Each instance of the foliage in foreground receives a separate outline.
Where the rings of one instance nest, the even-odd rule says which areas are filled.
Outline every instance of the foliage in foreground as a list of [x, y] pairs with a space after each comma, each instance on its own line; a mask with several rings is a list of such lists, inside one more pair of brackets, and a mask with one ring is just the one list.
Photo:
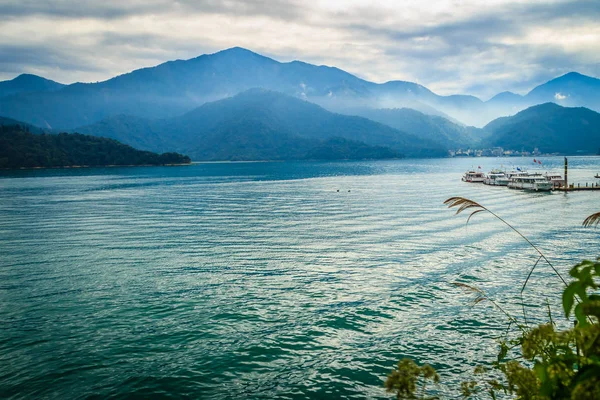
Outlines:
[[[600, 399], [600, 293], [600, 258], [596, 261], [585, 260], [573, 267], [569, 274], [572, 279], [569, 284], [564, 279], [533, 243], [500, 217], [477, 203], [463, 198], [451, 198], [445, 203], [452, 207], [458, 207], [457, 213], [467, 210], [471, 211], [469, 219], [478, 212], [488, 212], [510, 227], [528, 242], [541, 255], [523, 284], [523, 291], [531, 274], [541, 259], [545, 260], [565, 284], [562, 300], [564, 314], [567, 319], [574, 318], [572, 329], [558, 330], [550, 314], [548, 323], [532, 327], [520, 323], [480, 290], [460, 283], [479, 296], [475, 303], [487, 300], [507, 316], [510, 322], [508, 328], [516, 328], [519, 333], [515, 339], [502, 341], [497, 359], [488, 369], [480, 366], [475, 369], [473, 379], [461, 383], [461, 397], [466, 399], [485, 394], [495, 400], [499, 394], [509, 394], [521, 400], [549, 400], [560, 399], [587, 400]], [[386, 391], [395, 393], [397, 399], [435, 399], [426, 390], [425, 382], [429, 379], [437, 383], [439, 378], [435, 370], [427, 365], [420, 367], [412, 360], [404, 359], [398, 363], [398, 367], [389, 374], [385, 383]], [[600, 213], [596, 213], [584, 220], [584, 226], [599, 225]], [[517, 357], [507, 357], [511, 350], [516, 351]], [[501, 382], [494, 377], [499, 373], [503, 378]], [[416, 387], [421, 381], [421, 391]], [[494, 372], [491, 377], [485, 377]]]

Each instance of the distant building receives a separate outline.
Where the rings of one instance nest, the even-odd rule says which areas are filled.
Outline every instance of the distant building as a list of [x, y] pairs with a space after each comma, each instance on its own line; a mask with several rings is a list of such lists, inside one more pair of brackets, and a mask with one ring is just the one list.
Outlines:
[[496, 157], [501, 156], [504, 154], [504, 149], [501, 147], [495, 147], [491, 149], [491, 155]]

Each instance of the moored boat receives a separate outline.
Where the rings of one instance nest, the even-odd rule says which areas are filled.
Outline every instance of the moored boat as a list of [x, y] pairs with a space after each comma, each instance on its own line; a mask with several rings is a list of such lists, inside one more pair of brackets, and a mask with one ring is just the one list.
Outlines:
[[503, 186], [507, 186], [509, 182], [509, 180], [504, 171], [498, 170], [493, 170], [488, 173], [483, 182], [484, 184], [488, 185]]
[[462, 181], [466, 182], [475, 183], [481, 183], [484, 181], [485, 177], [483, 173], [481, 172], [472, 171], [468, 171], [462, 176]]
[[565, 186], [565, 181], [563, 177], [559, 174], [551, 173], [546, 173], [545, 176], [548, 181], [552, 183], [554, 189], [555, 188], [559, 188]]
[[509, 188], [516, 189], [538, 191], [551, 191], [553, 188], [553, 184], [540, 173], [535, 173], [533, 174], [516, 174], [511, 177], [508, 186]]
[[523, 176], [530, 175], [528, 174], [530, 173], [525, 170], [517, 169], [519, 170], [515, 170], [507, 172], [506, 171], [506, 175], [509, 180], [513, 177], [518, 176]]

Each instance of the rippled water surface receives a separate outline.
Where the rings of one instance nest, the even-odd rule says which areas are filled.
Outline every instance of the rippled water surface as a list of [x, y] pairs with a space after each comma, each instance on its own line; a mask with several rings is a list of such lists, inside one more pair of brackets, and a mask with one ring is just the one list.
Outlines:
[[[387, 398], [381, 384], [397, 360], [406, 356], [435, 365], [450, 390], [477, 364], [496, 358], [496, 340], [507, 324], [499, 313], [484, 303], [471, 307], [472, 296], [451, 284], [458, 281], [479, 287], [512, 312], [520, 313], [518, 290], [537, 256], [521, 239], [492, 217], [480, 213], [466, 226], [466, 215], [455, 216], [441, 204], [448, 196], [468, 196], [494, 210], [535, 241], [562, 273], [580, 259], [598, 257], [598, 230], [580, 228], [584, 217], [600, 210], [600, 192], [537, 194], [459, 182], [462, 172], [477, 162], [485, 170], [524, 159], [444, 159], [325, 163], [218, 163], [166, 168], [121, 168], [0, 172], [0, 397], [17, 398], [159, 397], [220, 399], [240, 398]], [[546, 309], [534, 306], [559, 293], [562, 287], [546, 266], [539, 266], [525, 295], [532, 318]], [[576, 182], [594, 182], [593, 174], [600, 172], [600, 158], [570, 158], [570, 178]], [[544, 169], [562, 170], [562, 158], [544, 158]]]

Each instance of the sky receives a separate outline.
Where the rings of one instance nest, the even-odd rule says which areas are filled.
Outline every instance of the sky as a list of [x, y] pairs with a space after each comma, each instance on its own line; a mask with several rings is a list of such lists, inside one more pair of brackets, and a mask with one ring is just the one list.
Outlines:
[[540, 0], [520, 1], [498, 0], [401, 0], [368, 1], [364, 0], [52, 0], [0, 0], [0, 80], [11, 79], [22, 73], [32, 73], [64, 83], [101, 81], [132, 70], [176, 59], [186, 59], [236, 46], [243, 47], [283, 62], [299, 60], [314, 64], [334, 66], [374, 82], [404, 80], [422, 84], [439, 94], [473, 94], [485, 100], [497, 93], [508, 90], [524, 94], [537, 85], [572, 70], [600, 78], [600, 0]]

